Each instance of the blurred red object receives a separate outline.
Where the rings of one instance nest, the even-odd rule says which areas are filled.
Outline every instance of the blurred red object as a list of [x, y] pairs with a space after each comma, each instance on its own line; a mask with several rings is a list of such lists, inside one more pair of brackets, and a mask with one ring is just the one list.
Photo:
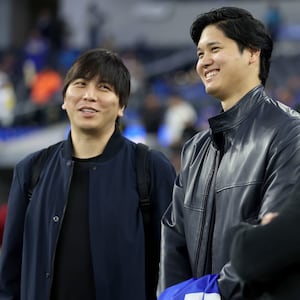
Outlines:
[[2, 241], [3, 237], [4, 229], [6, 219], [7, 211], [7, 204], [1, 204], [0, 207], [0, 245], [2, 245]]

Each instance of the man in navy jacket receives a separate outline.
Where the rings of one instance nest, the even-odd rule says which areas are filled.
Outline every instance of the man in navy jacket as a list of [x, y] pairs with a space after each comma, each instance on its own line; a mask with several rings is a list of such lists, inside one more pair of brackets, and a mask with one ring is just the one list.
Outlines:
[[[146, 296], [144, 230], [137, 188], [136, 163], [135, 154], [136, 144], [122, 136], [117, 125], [127, 105], [130, 91], [130, 76], [128, 70], [117, 55], [104, 49], [95, 49], [83, 53], [74, 63], [66, 76], [63, 89], [63, 108], [67, 113], [72, 127], [68, 139], [54, 146], [43, 166], [40, 176], [29, 202], [28, 193], [32, 169], [40, 152], [29, 155], [16, 166], [8, 202], [8, 212], [0, 264], [0, 300], [64, 300], [68, 299], [73, 300], [119, 300], [123, 299], [140, 300], [153, 299], [151, 295]], [[153, 227], [153, 239], [158, 253], [160, 237], [160, 220], [171, 199], [175, 171], [172, 165], [161, 152], [151, 150], [150, 155], [151, 192]], [[158, 257], [153, 257], [153, 264], [158, 264]]]

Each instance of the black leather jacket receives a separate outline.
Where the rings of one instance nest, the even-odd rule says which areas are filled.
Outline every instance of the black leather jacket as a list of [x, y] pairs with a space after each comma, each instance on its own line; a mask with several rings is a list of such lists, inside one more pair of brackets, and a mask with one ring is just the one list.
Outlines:
[[300, 114], [286, 106], [267, 97], [262, 86], [257, 86], [241, 99], [234, 107], [209, 120], [210, 130], [198, 133], [185, 144], [182, 153], [181, 169], [175, 184], [172, 204], [166, 212], [162, 221], [162, 251], [159, 287], [158, 293], [171, 285], [192, 277], [199, 277], [208, 273], [220, 273], [219, 287], [223, 299], [241, 299], [239, 281], [229, 261], [230, 242], [228, 238], [231, 228], [242, 221], [252, 223], [256, 223], [267, 211], [276, 211], [285, 201], [287, 196], [300, 174]]

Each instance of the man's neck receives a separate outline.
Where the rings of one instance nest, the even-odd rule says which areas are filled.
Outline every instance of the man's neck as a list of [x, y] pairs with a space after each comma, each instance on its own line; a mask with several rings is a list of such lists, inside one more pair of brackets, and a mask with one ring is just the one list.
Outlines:
[[257, 83], [247, 86], [248, 87], [242, 90], [237, 88], [237, 92], [234, 94], [230, 95], [230, 97], [225, 98], [221, 100], [222, 107], [224, 111], [226, 111], [233, 107], [235, 105], [247, 94], [253, 89], [262, 83], [258, 82]]
[[73, 147], [73, 152], [74, 150], [73, 156], [77, 158], [90, 158], [95, 157], [103, 153], [104, 150], [107, 144], [113, 133], [114, 132], [106, 132], [102, 134], [98, 134], [76, 133], [71, 131], [71, 135]]

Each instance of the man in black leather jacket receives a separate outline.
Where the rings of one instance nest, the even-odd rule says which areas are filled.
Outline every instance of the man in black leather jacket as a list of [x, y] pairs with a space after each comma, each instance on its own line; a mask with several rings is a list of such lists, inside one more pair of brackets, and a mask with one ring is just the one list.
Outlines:
[[300, 174], [300, 116], [297, 112], [266, 95], [264, 88], [268, 76], [273, 43], [263, 24], [252, 16], [248, 11], [234, 7], [223, 7], [198, 16], [191, 27], [191, 36], [197, 47], [198, 60], [196, 70], [204, 85], [207, 93], [221, 101], [222, 113], [209, 119], [210, 128], [197, 134], [184, 145], [182, 152], [181, 169], [175, 183], [172, 203], [164, 215], [162, 222], [162, 238], [160, 276], [158, 293], [172, 285], [192, 277], [200, 277], [206, 274], [220, 274], [218, 283], [222, 299], [243, 299], [240, 280], [230, 264], [230, 243], [224, 240], [233, 227], [242, 221], [253, 224], [257, 223], [267, 212], [276, 211], [280, 208]]

